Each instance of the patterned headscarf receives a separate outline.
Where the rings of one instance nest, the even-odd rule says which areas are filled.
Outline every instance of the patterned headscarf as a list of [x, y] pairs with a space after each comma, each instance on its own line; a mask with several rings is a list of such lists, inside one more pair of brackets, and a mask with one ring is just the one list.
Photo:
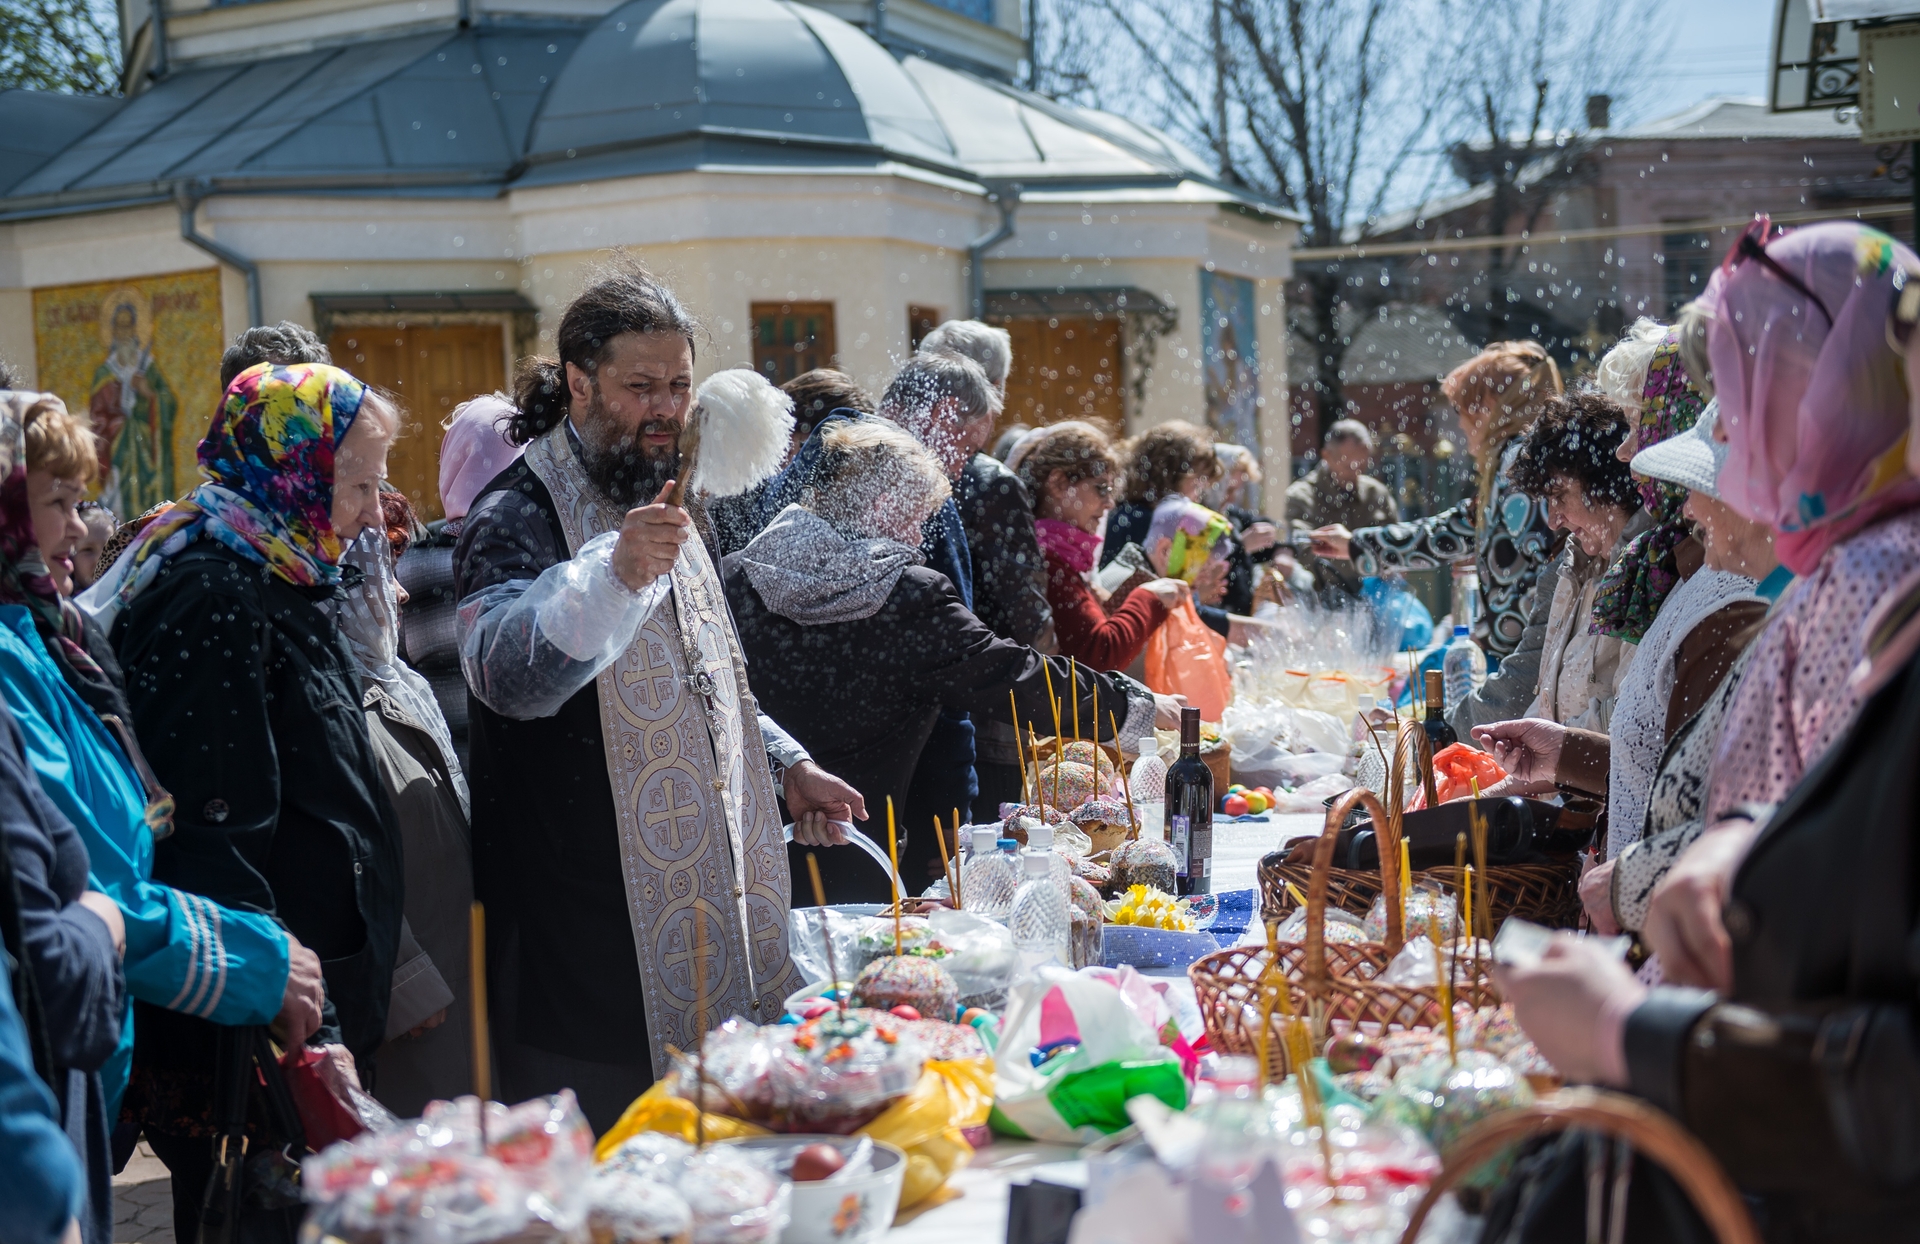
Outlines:
[[60, 594], [39, 549], [34, 533], [26, 477], [25, 427], [40, 410], [67, 411], [61, 399], [53, 394], [24, 391], [0, 391], [0, 603], [25, 605], [43, 642], [69, 683], [85, 696], [106, 679], [87, 650], [84, 620], [76, 606]]
[[345, 371], [325, 364], [290, 364], [259, 364], [239, 374], [227, 388], [223, 405], [197, 453], [204, 481], [189, 495], [149, 521], [129, 549], [85, 597], [103, 627], [155, 578], [164, 562], [204, 535], [298, 587], [337, 584], [343, 546], [331, 522], [336, 451], [362, 408], [366, 387]]
[[1730, 453], [1718, 479], [1722, 499], [1736, 512], [1774, 528], [1778, 559], [1797, 574], [1810, 573], [1828, 549], [1881, 517], [1920, 505], [1920, 485], [1904, 466], [1909, 403], [1902, 359], [1886, 342], [1896, 271], [1918, 263], [1911, 249], [1858, 222], [1822, 223], [1769, 239], [1767, 222], [1757, 219], [1712, 278], [1707, 294], [1715, 313], [1707, 342]]
[[[1589, 633], [1613, 636], [1637, 645], [1651, 626], [1665, 600], [1679, 581], [1673, 553], [1690, 534], [1691, 526], [1681, 513], [1689, 491], [1679, 486], [1642, 477], [1639, 481], [1640, 495], [1654, 525], [1633, 540], [1603, 576], [1597, 588]], [[1705, 407], [1706, 399], [1687, 374], [1680, 355], [1678, 333], [1670, 328], [1650, 361], [1644, 386], [1636, 452], [1692, 429]]]

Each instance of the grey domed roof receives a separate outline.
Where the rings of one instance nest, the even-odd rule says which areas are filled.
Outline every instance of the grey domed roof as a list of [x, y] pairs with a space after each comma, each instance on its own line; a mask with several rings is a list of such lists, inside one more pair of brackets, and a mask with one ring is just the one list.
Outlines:
[[551, 87], [532, 135], [531, 157], [574, 151], [579, 155], [694, 133], [879, 146], [949, 163], [954, 153], [931, 109], [896, 61], [857, 29], [819, 10], [777, 0], [631, 0], [606, 17], [581, 44]]
[[[823, 11], [792, 0], [630, 0], [596, 23], [506, 26], [411, 34], [178, 72], [128, 100], [81, 101], [21, 91], [0, 92], [0, 133], [33, 126], [42, 141], [0, 145], [0, 200], [10, 212], [40, 214], [166, 199], [184, 182], [210, 190], [351, 191], [398, 194], [493, 194], [508, 186], [539, 186], [703, 168], [875, 168], [898, 161], [960, 178], [1008, 179], [1065, 189], [1212, 180], [1206, 163], [1163, 134], [1107, 114], [1062, 103], [917, 57], [900, 61], [863, 31]], [[1257, 202], [1241, 191], [1219, 187], [1229, 197]]]

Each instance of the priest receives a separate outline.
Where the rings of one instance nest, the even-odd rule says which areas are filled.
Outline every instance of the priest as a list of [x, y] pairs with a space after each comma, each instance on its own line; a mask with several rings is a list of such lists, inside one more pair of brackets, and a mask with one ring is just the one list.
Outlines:
[[867, 815], [855, 789], [823, 772], [757, 709], [720, 579], [684, 508], [669, 502], [692, 398], [695, 322], [666, 286], [642, 271], [625, 271], [594, 282], [565, 310], [557, 330], [558, 359], [531, 359], [520, 368], [506, 436], [527, 449], [472, 504], [454, 556], [460, 654], [471, 697], [472, 824], [476, 893], [487, 906], [491, 1010], [500, 1097], [510, 1102], [571, 1086], [597, 1132], [665, 1070], [670, 1048], [693, 1048], [705, 1030], [734, 1015], [770, 1023], [800, 981], [787, 949], [789, 877], [776, 784], [797, 824], [796, 839], [825, 847], [839, 836], [825, 822]]

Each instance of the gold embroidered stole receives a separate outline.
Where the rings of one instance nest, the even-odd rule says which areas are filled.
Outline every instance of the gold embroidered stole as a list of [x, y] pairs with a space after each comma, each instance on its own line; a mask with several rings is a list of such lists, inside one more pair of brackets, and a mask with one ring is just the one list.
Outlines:
[[[667, 1070], [667, 1046], [692, 1049], [702, 1031], [738, 1014], [761, 1023], [777, 1019], [784, 999], [802, 984], [788, 952], [789, 867], [769, 764], [737, 637], [717, 572], [698, 537], [687, 540], [671, 573], [670, 606], [654, 609], [624, 653], [596, 678], [605, 756], [614, 799], [624, 879], [656, 1076]], [[619, 528], [626, 512], [592, 490], [562, 423], [527, 446], [526, 463], [550, 492], [572, 555], [590, 538]]]

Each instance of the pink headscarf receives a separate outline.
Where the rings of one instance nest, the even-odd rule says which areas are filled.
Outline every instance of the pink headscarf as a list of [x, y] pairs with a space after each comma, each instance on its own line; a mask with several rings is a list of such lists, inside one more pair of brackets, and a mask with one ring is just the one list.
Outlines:
[[[1904, 467], [1908, 396], [1900, 359], [1888, 345], [1886, 328], [1897, 266], [1917, 263], [1912, 252], [1883, 233], [1851, 221], [1808, 226], [1765, 244], [1764, 256], [1806, 287], [1802, 291], [1762, 259], [1737, 247], [1713, 279], [1707, 295], [1715, 315], [1707, 340], [1729, 453], [1719, 477], [1720, 495], [1738, 514], [1774, 527], [1780, 561], [1799, 575], [1810, 572], [1829, 548], [1883, 516], [1920, 505], [1920, 484]], [[1764, 225], [1757, 221], [1748, 232], [1756, 243], [1765, 239]]]
[[499, 427], [516, 410], [506, 395], [497, 392], [472, 399], [456, 407], [449, 422], [440, 453], [439, 488], [445, 516], [449, 519], [463, 519], [484, 486], [520, 456], [524, 449], [508, 443]]

